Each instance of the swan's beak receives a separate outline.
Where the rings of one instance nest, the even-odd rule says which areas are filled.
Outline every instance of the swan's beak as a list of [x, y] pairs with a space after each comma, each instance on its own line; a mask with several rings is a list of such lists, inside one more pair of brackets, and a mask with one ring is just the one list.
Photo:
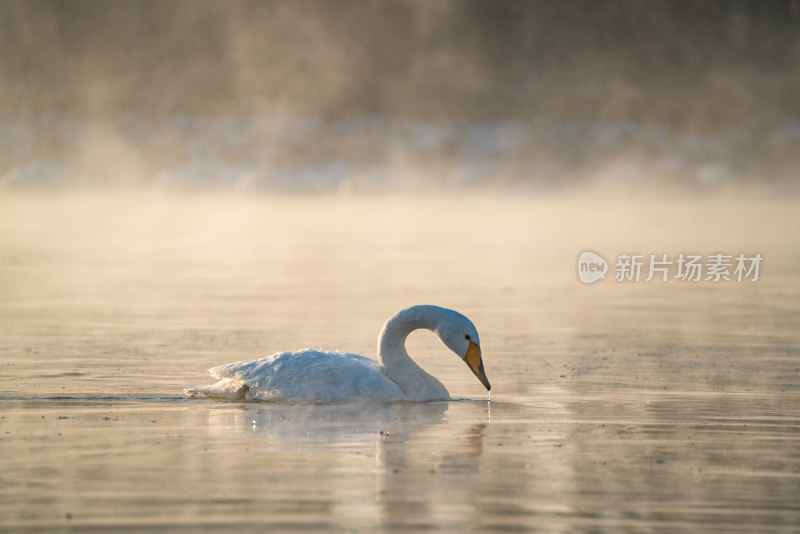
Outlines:
[[486, 376], [482, 361], [481, 351], [479, 346], [471, 341], [470, 341], [468, 349], [464, 360], [472, 371], [486, 388], [488, 391], [492, 388]]

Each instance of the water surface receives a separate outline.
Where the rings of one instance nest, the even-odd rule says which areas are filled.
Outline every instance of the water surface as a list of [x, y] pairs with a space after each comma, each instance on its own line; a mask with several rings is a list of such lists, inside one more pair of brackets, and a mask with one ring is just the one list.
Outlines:
[[[796, 532], [800, 525], [800, 299], [796, 270], [800, 249], [785, 229], [800, 226], [798, 211], [791, 202], [607, 201], [489, 197], [391, 198], [226, 198], [143, 195], [16, 195], [0, 196], [0, 529], [11, 531], [336, 531], [498, 531], [595, 532], [647, 531]], [[491, 403], [475, 377], [428, 332], [412, 334], [408, 351], [447, 385], [455, 401], [419, 404], [315, 406], [185, 399], [181, 388], [211, 382], [204, 370], [213, 365], [311, 346], [373, 355], [382, 321], [399, 309], [420, 302], [452, 307], [468, 315], [480, 330], [486, 369], [493, 386]], [[758, 283], [579, 283], [574, 270], [577, 254], [588, 247], [612, 258], [618, 253], [760, 252], [765, 258]]]

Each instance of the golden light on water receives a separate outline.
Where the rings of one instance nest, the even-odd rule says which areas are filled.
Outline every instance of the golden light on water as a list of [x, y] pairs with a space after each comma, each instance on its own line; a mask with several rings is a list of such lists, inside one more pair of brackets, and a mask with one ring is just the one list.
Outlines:
[[[799, 12], [796, 1], [640, 5], [635, 2], [264, 2], [29, 1], [0, 2], [0, 432], [0, 531], [124, 530], [323, 531], [675, 530], [793, 531], [798, 523], [799, 311], [797, 210]], [[408, 354], [449, 388], [452, 402], [325, 405], [186, 399], [182, 389], [209, 382], [208, 367], [310, 347], [375, 356], [377, 335], [388, 316], [412, 304], [438, 304], [466, 314], [480, 333], [480, 355], [494, 395], [430, 332], [418, 330], [407, 338]], [[678, 258], [699, 256], [705, 270], [697, 283], [678, 277]], [[757, 281], [734, 274], [738, 255], [762, 258]], [[622, 259], [639, 256], [646, 263], [639, 280], [617, 276]], [[714, 255], [731, 256], [730, 279], [706, 279]], [[580, 257], [589, 259], [605, 276], [581, 281]], [[652, 260], [670, 267], [646, 281]]]

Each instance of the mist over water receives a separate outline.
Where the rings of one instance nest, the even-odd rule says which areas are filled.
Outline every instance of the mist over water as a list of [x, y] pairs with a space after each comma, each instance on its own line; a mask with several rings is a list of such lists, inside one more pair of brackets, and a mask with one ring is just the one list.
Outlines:
[[397, 2], [213, 2], [85, 1], [6, 1], [0, 4], [0, 188], [83, 188], [132, 187], [286, 192], [377, 191], [484, 188], [647, 190], [796, 192], [800, 137], [800, 11], [798, 1], [672, 3], [609, 2], [475, 2], [406, 0]]
[[[704, 1], [252, 0], [0, 0], [0, 531], [29, 532], [416, 532], [796, 532], [800, 521], [800, 243], [794, 234], [800, 226], [800, 0]], [[407, 339], [408, 354], [449, 389], [450, 402], [321, 405], [188, 399], [182, 391], [211, 381], [206, 368], [309, 347], [376, 356], [376, 339], [387, 317], [413, 304], [435, 304], [460, 311], [477, 327], [492, 395], [431, 332], [417, 331]], [[740, 258], [761, 266], [742, 277]], [[690, 257], [703, 276], [686, 276]]]

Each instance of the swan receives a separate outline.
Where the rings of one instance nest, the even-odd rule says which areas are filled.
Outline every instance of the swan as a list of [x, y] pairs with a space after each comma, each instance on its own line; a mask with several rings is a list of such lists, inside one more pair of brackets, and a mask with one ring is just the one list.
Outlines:
[[260, 359], [235, 362], [211, 368], [208, 372], [219, 381], [209, 386], [202, 386], [183, 390], [186, 396], [220, 397], [235, 400], [257, 400], [313, 403], [423, 401], [450, 400], [449, 392], [443, 384], [413, 361], [405, 349], [405, 340], [412, 331], [422, 329], [432, 330], [448, 348], [459, 356], [487, 389], [491, 388], [484, 369], [478, 333], [472, 322], [465, 316], [453, 310], [431, 305], [418, 305], [401, 310], [387, 320], [378, 337], [378, 361], [356, 354], [305, 349], [294, 352], [282, 352]]

